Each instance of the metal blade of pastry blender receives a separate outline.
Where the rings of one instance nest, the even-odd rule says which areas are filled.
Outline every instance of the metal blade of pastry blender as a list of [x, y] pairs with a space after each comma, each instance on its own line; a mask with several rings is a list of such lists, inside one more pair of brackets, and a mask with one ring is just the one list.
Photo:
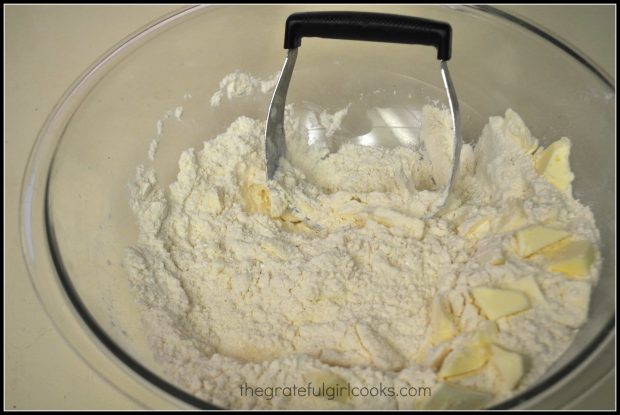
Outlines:
[[[265, 134], [265, 149], [267, 176], [268, 183], [274, 176], [278, 168], [280, 159], [286, 155], [286, 145], [284, 127], [284, 117], [286, 98], [297, 56], [297, 48], [293, 48], [288, 50], [286, 59], [272, 98], [269, 109]], [[303, 218], [304, 222], [311, 228], [318, 231], [322, 229], [321, 226], [311, 221], [294, 206], [288, 205], [289, 210], [295, 212], [296, 216]]]
[[266, 154], [267, 180], [271, 180], [277, 170], [280, 158], [286, 154], [286, 145], [284, 131], [284, 108], [286, 97], [299, 47], [304, 36], [327, 38], [430, 45], [437, 49], [437, 56], [440, 61], [440, 70], [448, 98], [452, 118], [454, 137], [453, 143], [452, 166], [450, 178], [439, 204], [435, 204], [433, 215], [444, 207], [452, 190], [458, 169], [461, 149], [460, 116], [456, 94], [447, 67], [447, 61], [451, 56], [451, 27], [446, 23], [408, 16], [361, 12], [307, 12], [291, 14], [286, 20], [284, 47], [289, 50], [272, 99], [267, 119], [265, 150]]
[[278, 167], [280, 158], [285, 156], [286, 152], [286, 145], [284, 129], [284, 110], [287, 94], [295, 63], [297, 56], [297, 48], [288, 50], [287, 56], [270, 104], [267, 121], [266, 130], [266, 145], [265, 149], [266, 157], [267, 179], [268, 181], [272, 179]]
[[441, 205], [439, 206], [440, 210], [446, 203], [453, 190], [453, 186], [457, 175], [460, 163], [460, 158], [462, 143], [462, 137], [460, 129], [460, 113], [458, 101], [456, 94], [448, 69], [447, 62], [443, 59], [440, 63], [440, 69], [445, 88], [447, 93], [449, 105], [452, 117], [452, 125], [454, 135], [452, 157], [453, 162], [449, 182], [445, 189], [445, 193]]
[[[266, 128], [266, 152], [267, 180], [272, 179], [278, 167], [280, 157], [284, 157], [286, 153], [286, 146], [283, 122], [285, 102], [297, 54], [297, 49], [289, 50], [272, 99], [268, 114], [268, 120]], [[460, 128], [460, 114], [458, 101], [453, 83], [451, 79], [446, 61], [440, 61], [440, 69], [442, 78], [447, 95], [449, 107], [451, 114], [454, 136], [452, 152], [452, 167], [448, 183], [444, 190], [444, 194], [441, 203], [437, 206], [437, 210], [441, 209], [446, 203], [449, 196], [452, 192], [457, 173], [459, 168], [462, 139]]]

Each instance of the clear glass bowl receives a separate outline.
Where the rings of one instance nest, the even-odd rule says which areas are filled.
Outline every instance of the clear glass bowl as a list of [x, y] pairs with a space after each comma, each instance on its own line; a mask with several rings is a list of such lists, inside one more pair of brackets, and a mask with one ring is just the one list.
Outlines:
[[[121, 263], [124, 248], [135, 242], [138, 230], [128, 204], [127, 186], [138, 164], [146, 162], [147, 147], [155, 134], [155, 122], [168, 109], [184, 105], [183, 122], [166, 124], [154, 165], [163, 184], [173, 179], [181, 151], [217, 134], [241, 113], [263, 118], [266, 114], [268, 95], [213, 109], [208, 102], [222, 77], [236, 69], [265, 77], [280, 70], [285, 53], [282, 48], [285, 17], [295, 11], [344, 8], [327, 6], [234, 6], [230, 7], [191, 7], [164, 17], [119, 43], [84, 73], [63, 96], [44, 125], [30, 157], [22, 190], [21, 223], [23, 250], [37, 294], [59, 330], [85, 361], [123, 392], [150, 408], [212, 407], [168, 382], [151, 356]], [[614, 338], [615, 256], [615, 85], [605, 74], [563, 41], [519, 19], [491, 8], [422, 6], [346, 6], [350, 9], [406, 14], [450, 22], [453, 28], [453, 56], [450, 67], [462, 108], [465, 137], [477, 137], [488, 116], [500, 114], [509, 107], [517, 111], [545, 145], [564, 134], [573, 140], [572, 165], [576, 175], [574, 194], [592, 208], [602, 235], [603, 265], [601, 279], [592, 296], [589, 322], [580, 330], [572, 346], [537, 384], [498, 407], [559, 407], [570, 401], [611, 370], [614, 360], [600, 357], [602, 348]], [[443, 90], [433, 50], [427, 47], [304, 39], [290, 90], [289, 102], [307, 100], [334, 109], [365, 92], [386, 88], [444, 100]], [[192, 100], [182, 100], [185, 93], [192, 94]]]

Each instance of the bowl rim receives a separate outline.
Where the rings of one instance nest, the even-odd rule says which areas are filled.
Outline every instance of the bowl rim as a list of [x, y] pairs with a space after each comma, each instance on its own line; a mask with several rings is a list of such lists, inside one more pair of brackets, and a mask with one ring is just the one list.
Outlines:
[[[63, 264], [57, 245], [53, 225], [49, 216], [48, 206], [50, 171], [59, 135], [53, 133], [77, 92], [98, 70], [128, 47], [139, 44], [142, 38], [201, 10], [219, 8], [223, 6], [203, 5], [192, 5], [173, 11], [138, 29], [114, 45], [85, 70], [71, 85], [55, 105], [40, 130], [30, 153], [23, 177], [20, 200], [19, 220], [22, 255], [28, 268], [30, 279], [37, 296], [57, 330], [88, 366], [92, 368], [120, 392], [148, 407], [150, 398], [161, 398], [159, 392], [163, 391], [169, 399], [165, 401], [202, 409], [221, 409], [216, 406], [186, 392], [157, 375], [140, 363], [115, 343], [90, 313], [74, 287]], [[615, 312], [595, 337], [571, 360], [542, 382], [488, 409], [504, 409], [515, 408], [545, 391], [557, 386], [569, 375], [578, 373], [586, 358], [602, 347], [614, 334]], [[615, 84], [607, 73], [567, 41], [538, 25], [492, 6], [480, 5], [459, 6], [459, 8], [479, 11], [519, 26], [539, 36], [565, 52], [587, 68], [615, 93]], [[116, 370], [113, 383], [110, 373], [111, 367], [104, 370], [90, 362], [87, 353], [95, 352], [106, 357], [110, 364], [121, 365], [122, 371]], [[142, 400], [118, 385], [115, 379], [123, 373], [134, 380], [130, 384], [134, 387], [142, 387], [146, 392], [140, 395]], [[51, 308], [59, 305], [47, 298], [48, 290], [61, 290], [55, 294], [65, 298], [62, 311], [53, 312]], [[78, 328], [86, 329], [85, 335], [78, 342], [68, 331]], [[52, 280], [43, 281], [41, 276], [52, 274]], [[71, 322], [72, 329], [65, 328], [69, 318]]]

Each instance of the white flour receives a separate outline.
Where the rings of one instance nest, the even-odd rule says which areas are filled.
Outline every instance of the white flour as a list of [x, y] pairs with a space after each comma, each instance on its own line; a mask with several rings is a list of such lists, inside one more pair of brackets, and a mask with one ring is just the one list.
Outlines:
[[223, 97], [225, 97], [230, 100], [234, 98], [254, 95], [260, 93], [264, 94], [269, 92], [275, 87], [280, 73], [277, 73], [265, 80], [254, 77], [248, 74], [237, 71], [224, 77], [219, 86], [219, 90], [214, 93], [211, 98], [211, 105], [215, 107], [219, 106]]
[[[149, 148], [147, 154], [149, 160], [154, 161], [161, 138], [166, 120], [167, 120], [173, 116], [179, 121], [180, 121], [184, 111], [184, 109], [182, 106], [178, 106], [173, 110], [169, 110], [165, 112], [161, 119], [158, 119], [156, 123], [156, 137], [151, 140], [149, 144]], [[184, 101], [191, 99], [191, 95], [186, 93], [183, 97]]]
[[[504, 117], [492, 117], [475, 148], [464, 146], [454, 204], [441, 216], [428, 220], [422, 219], [440, 195], [437, 190], [450, 170], [449, 160], [442, 160], [451, 140], [449, 112], [427, 107], [423, 110], [421, 138], [428, 150], [419, 151], [407, 146], [385, 149], [348, 144], [333, 153], [320, 144], [308, 146], [291, 107], [287, 107], [289, 159], [282, 162], [271, 191], [267, 190], [265, 178], [263, 121], [240, 117], [218, 136], [205, 142], [202, 150], [189, 149], [181, 155], [177, 180], [166, 190], [158, 184], [154, 171], [140, 167], [131, 189], [131, 206], [141, 227], [137, 244], [127, 250], [125, 263], [136, 298], [142, 306], [144, 323], [157, 360], [173, 382], [199, 397], [220, 406], [230, 408], [420, 408], [429, 400], [403, 397], [353, 397], [336, 399], [278, 396], [271, 398], [241, 396], [240, 384], [256, 387], [306, 385], [309, 381], [367, 386], [389, 385], [439, 388], [442, 382], [437, 375], [437, 357], [462, 344], [488, 322], [472, 299], [469, 288], [482, 285], [507, 288], [521, 277], [534, 277], [543, 297], [524, 312], [496, 320], [499, 331], [494, 342], [525, 357], [527, 370], [515, 391], [504, 388], [493, 365], [487, 364], [475, 373], [451, 381], [487, 394], [485, 404], [499, 401], [533, 384], [568, 346], [587, 314], [590, 286], [597, 280], [599, 259], [585, 278], [577, 281], [543, 270], [536, 262], [519, 258], [511, 247], [512, 232], [500, 232], [496, 223], [478, 227], [481, 218], [500, 218], [505, 212], [521, 209], [528, 223], [548, 223], [568, 230], [581, 238], [597, 243], [598, 235], [591, 212], [566, 193], [558, 190], [535, 172], [531, 156], [522, 147], [537, 144], [517, 114], [509, 110]], [[460, 334], [438, 346], [429, 343], [431, 304], [438, 295], [448, 304]], [[238, 73], [226, 78], [212, 102], [216, 106], [224, 94], [229, 98], [258, 92], [262, 83]], [[306, 227], [289, 207], [289, 203], [324, 229], [319, 232]], [[328, 131], [347, 114], [317, 117]], [[501, 254], [505, 259], [502, 265], [492, 265], [488, 259]]]

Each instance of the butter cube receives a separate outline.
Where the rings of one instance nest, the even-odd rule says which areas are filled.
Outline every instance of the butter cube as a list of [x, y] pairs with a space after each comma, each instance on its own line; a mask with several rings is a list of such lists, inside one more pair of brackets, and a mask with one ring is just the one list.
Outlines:
[[530, 307], [530, 303], [526, 295], [519, 291], [500, 289], [485, 287], [474, 287], [471, 291], [476, 303], [487, 316], [490, 320], [495, 320], [499, 318], [526, 310]]
[[450, 315], [442, 302], [441, 297], [438, 296], [434, 298], [431, 309], [431, 338], [434, 343], [439, 343], [455, 336], [458, 332], [458, 331]]
[[343, 403], [349, 400], [349, 395], [346, 389], [348, 385], [346, 380], [330, 371], [318, 371], [305, 374], [305, 378], [312, 383], [313, 390], [320, 390], [321, 392], [320, 397], [329, 400], [337, 401]]
[[283, 221], [293, 223], [297, 223], [302, 222], [303, 218], [298, 217], [292, 210], [287, 208], [281, 215], [280, 217]]
[[472, 237], [478, 238], [482, 237], [490, 232], [491, 228], [491, 222], [490, 218], [486, 217], [481, 219], [474, 224], [472, 226], [467, 232], [467, 236]]
[[509, 109], [505, 112], [504, 125], [504, 131], [507, 137], [510, 137], [516, 145], [518, 147], [527, 154], [532, 154], [538, 147], [538, 141], [533, 136], [519, 115], [511, 109]]
[[575, 278], [587, 275], [595, 258], [595, 248], [589, 241], [581, 240], [576, 240], [564, 245], [558, 250], [548, 256], [549, 262], [546, 268], [552, 272], [560, 272], [570, 277]]
[[547, 246], [559, 241], [569, 236], [571, 234], [566, 231], [541, 225], [533, 225], [516, 232], [515, 235], [517, 247], [517, 253], [523, 257], [527, 257]]
[[444, 359], [438, 375], [442, 377], [451, 377], [466, 374], [482, 367], [486, 363], [490, 356], [489, 345], [497, 339], [498, 331], [497, 324], [493, 321], [484, 321], [469, 338], [463, 347], [451, 351]]
[[542, 175], [552, 184], [561, 191], [567, 191], [574, 178], [574, 174], [570, 171], [569, 158], [571, 144], [568, 138], [564, 137], [551, 144], [544, 150], [537, 155], [535, 161], [535, 167], [538, 173]]
[[439, 377], [446, 378], [456, 376], [471, 372], [481, 368], [486, 363], [489, 358], [489, 348], [474, 344], [470, 344], [458, 349], [454, 350], [447, 355], [438, 373]]
[[524, 372], [523, 357], [517, 353], [507, 350], [497, 345], [493, 344], [491, 347], [491, 362], [497, 369], [507, 388], [511, 390], [516, 386], [523, 375]]
[[425, 224], [423, 220], [414, 217], [410, 217], [393, 210], [385, 208], [377, 208], [373, 213], [374, 218], [378, 224], [379, 223], [389, 228], [395, 227], [396, 228], [400, 228], [405, 235], [418, 239], [422, 238], [424, 231]]
[[533, 276], [529, 275], [520, 279], [506, 283], [506, 287], [515, 290], [524, 292], [528, 297], [532, 304], [539, 304], [545, 301], [544, 297], [540, 289]]
[[520, 228], [526, 225], [528, 219], [525, 212], [521, 206], [514, 204], [508, 211], [504, 213], [500, 216], [496, 226], [498, 232], [510, 232]]
[[474, 334], [472, 338], [471, 343], [476, 345], [485, 347], [494, 342], [497, 337], [499, 333], [497, 323], [494, 321], [483, 321], [478, 328]]
[[221, 192], [216, 188], [211, 188], [206, 192], [204, 201], [206, 206], [206, 210], [213, 214], [219, 214], [223, 209], [223, 204]]
[[356, 351], [343, 351], [325, 348], [321, 350], [319, 356], [319, 360], [323, 363], [332, 366], [348, 367], [356, 365], [366, 363], [366, 356], [361, 354]]
[[247, 187], [244, 197], [246, 204], [246, 210], [251, 213], [257, 213], [270, 214], [270, 209], [271, 203], [269, 190], [265, 186], [258, 184], [252, 184]]
[[483, 251], [479, 249], [476, 253], [476, 257], [479, 263], [486, 264], [494, 265], [496, 266], [505, 264], [505, 259], [501, 249], [497, 249], [493, 250], [492, 249], [488, 249]]
[[381, 369], [398, 371], [404, 367], [406, 363], [406, 359], [384, 338], [369, 325], [365, 323], [360, 323], [356, 325], [356, 332], [363, 348], [369, 354], [371, 359], [375, 366]]
[[450, 353], [451, 349], [448, 343], [444, 343], [436, 346], [435, 347], [421, 353], [418, 358], [418, 363], [431, 368], [435, 371], [439, 370], [444, 361], [446, 356]]
[[483, 240], [479, 243], [473, 256], [479, 264], [483, 265], [487, 264], [496, 265], [501, 265], [505, 263], [505, 259], [501, 243], [500, 244], [496, 238]]
[[424, 406], [425, 409], [432, 410], [454, 410], [481, 409], [491, 400], [493, 396], [489, 394], [469, 388], [449, 383], [442, 383], [438, 390], [433, 392], [431, 397]]
[[460, 234], [469, 238], [481, 238], [488, 234], [491, 230], [491, 216], [484, 216], [482, 217], [467, 221], [462, 224], [458, 227], [459, 234]]

